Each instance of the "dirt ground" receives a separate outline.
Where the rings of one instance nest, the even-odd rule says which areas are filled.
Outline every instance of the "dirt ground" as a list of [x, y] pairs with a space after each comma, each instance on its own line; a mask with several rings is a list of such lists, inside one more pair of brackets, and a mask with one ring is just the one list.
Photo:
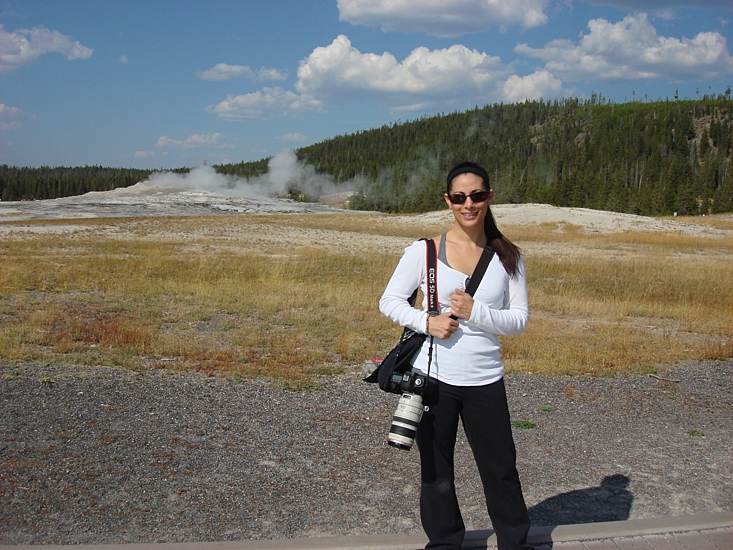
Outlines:
[[[0, 544], [67, 544], [204, 541], [419, 532], [419, 452], [404, 452], [385, 445], [397, 398], [363, 382], [360, 369], [324, 379], [322, 390], [296, 393], [279, 390], [259, 381], [240, 383], [190, 372], [171, 373], [161, 369], [140, 374], [116, 368], [45, 365], [18, 362], [0, 367]], [[656, 377], [633, 375], [612, 378], [512, 375], [505, 377], [518, 459], [517, 464], [530, 516], [536, 526], [689, 515], [733, 510], [733, 402], [733, 360], [680, 364]], [[465, 522], [470, 530], [489, 528], [480, 480], [462, 430], [456, 449], [457, 491]]]

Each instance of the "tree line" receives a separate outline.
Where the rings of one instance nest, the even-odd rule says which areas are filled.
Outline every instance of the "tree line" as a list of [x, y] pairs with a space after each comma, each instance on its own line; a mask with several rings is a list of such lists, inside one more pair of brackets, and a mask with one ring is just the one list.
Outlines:
[[[395, 212], [421, 212], [443, 207], [444, 176], [454, 163], [467, 159], [480, 163], [489, 171], [497, 203], [542, 203], [650, 215], [678, 214], [691, 215], [733, 211], [733, 171], [730, 164], [733, 145], [733, 103], [729, 87], [723, 95], [707, 95], [695, 100], [634, 101], [618, 104], [594, 93], [590, 98], [488, 105], [463, 112], [455, 112], [338, 136], [295, 151], [299, 159], [314, 166], [319, 173], [330, 175], [336, 183], [358, 189], [351, 202], [351, 208]], [[0, 166], [0, 195], [4, 201], [51, 198], [130, 185], [148, 177], [151, 171], [95, 167], [73, 168], [15, 168]], [[214, 166], [218, 172], [249, 178], [266, 173], [268, 158], [256, 161]]]
[[148, 178], [152, 171], [146, 170], [119, 168], [110, 168], [99, 166], [69, 167], [50, 167], [44, 166], [39, 168], [15, 167], [0, 164], [0, 200], [5, 201], [15, 201], [59, 198], [69, 196], [81, 195], [91, 191], [109, 191], [119, 187], [127, 187]]

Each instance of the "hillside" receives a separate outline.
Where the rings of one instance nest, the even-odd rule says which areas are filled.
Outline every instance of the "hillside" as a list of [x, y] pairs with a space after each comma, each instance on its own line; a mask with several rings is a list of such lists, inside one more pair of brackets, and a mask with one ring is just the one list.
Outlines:
[[[733, 174], [730, 169], [733, 134], [733, 102], [729, 94], [701, 99], [613, 104], [598, 95], [587, 101], [573, 99], [551, 102], [535, 101], [518, 104], [488, 106], [461, 113], [452, 113], [340, 136], [297, 150], [298, 157], [341, 182], [357, 179], [362, 191], [353, 203], [354, 208], [392, 212], [421, 212], [441, 206], [445, 172], [456, 162], [467, 159], [481, 163], [492, 173], [497, 203], [541, 203], [649, 215], [678, 213], [693, 214], [733, 211]], [[265, 168], [261, 162], [217, 167], [222, 171], [233, 174], [249, 175]]]

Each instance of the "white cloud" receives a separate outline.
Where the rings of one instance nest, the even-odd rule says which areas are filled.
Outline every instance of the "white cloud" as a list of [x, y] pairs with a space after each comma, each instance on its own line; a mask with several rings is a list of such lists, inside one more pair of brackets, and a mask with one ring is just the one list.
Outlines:
[[299, 133], [289, 133], [281, 136], [277, 136], [277, 140], [281, 142], [305, 142], [309, 140], [308, 137]]
[[[5, 105], [0, 102], [0, 130], [15, 130], [21, 128], [25, 119], [30, 117], [25, 112], [18, 108]], [[30, 118], [35, 118], [31, 116]]]
[[728, 54], [725, 37], [715, 32], [701, 32], [692, 39], [681, 39], [659, 36], [644, 14], [626, 16], [623, 21], [613, 24], [604, 19], [591, 20], [588, 25], [591, 33], [583, 35], [578, 45], [568, 40], [553, 40], [542, 49], [534, 49], [525, 44], [518, 45], [514, 50], [518, 53], [546, 60], [545, 69], [566, 80], [626, 80], [667, 78], [671, 80], [702, 80], [733, 73], [733, 58]]
[[257, 79], [261, 81], [279, 81], [287, 79], [287, 74], [276, 69], [264, 67], [256, 71], [245, 65], [231, 65], [224, 63], [220, 63], [205, 71], [199, 71], [198, 76], [204, 80], [217, 81], [223, 81], [235, 78], [248, 78]]
[[230, 147], [224, 140], [224, 136], [218, 133], [207, 135], [194, 134], [183, 140], [173, 140], [164, 135], [159, 138], [156, 143], [156, 147], [160, 148], [175, 149], [213, 148]]
[[666, 9], [664, 10], [660, 10], [655, 12], [655, 17], [664, 20], [668, 21], [672, 21], [676, 19], [675, 11], [671, 9]]
[[119, 62], [123, 64], [127, 64], [129, 61], [128, 57], [125, 55], [121, 55], [119, 59]]
[[411, 110], [425, 107], [435, 103], [446, 105], [454, 104], [463, 106], [485, 100], [488, 94], [494, 90], [499, 80], [504, 78], [512, 72], [497, 58], [460, 45], [432, 51], [424, 47], [415, 48], [401, 63], [390, 53], [380, 55], [369, 53], [363, 54], [352, 46], [347, 36], [340, 35], [329, 46], [316, 48], [299, 66], [296, 90], [322, 104], [336, 104], [357, 99], [369, 99], [389, 106], [394, 110]]
[[35, 27], [31, 29], [19, 29], [10, 33], [5, 31], [3, 25], [0, 23], [0, 74], [6, 74], [22, 66], [32, 64], [43, 54], [52, 52], [64, 55], [69, 60], [86, 59], [92, 56], [93, 49], [87, 47], [67, 36], [42, 26]]
[[233, 78], [246, 77], [251, 78], [254, 76], [254, 72], [249, 66], [235, 65], [229, 65], [224, 63], [220, 63], [209, 69], [198, 73], [199, 77], [205, 80], [218, 81], [228, 80]]
[[573, 91], [564, 89], [562, 85], [562, 81], [556, 78], [546, 70], [539, 70], [534, 73], [523, 77], [516, 75], [511, 75], [504, 84], [502, 88], [503, 99], [509, 103], [521, 102], [528, 100], [537, 100], [543, 98], [557, 98], [572, 95]]
[[287, 72], [278, 70], [273, 68], [267, 68], [263, 67], [257, 71], [257, 76], [260, 81], [282, 81], [287, 80]]
[[155, 152], [151, 151], [137, 151], [134, 155], [135, 158], [143, 158], [164, 157], [162, 158], [168, 157], [169, 153], [168, 151]]
[[535, 27], [547, 23], [548, 18], [545, 12], [550, 0], [354, 0], [338, 0], [339, 18], [352, 24], [373, 27], [379, 27], [384, 31], [421, 32], [442, 37], [450, 37], [473, 33], [482, 32], [497, 26], [504, 30], [511, 26], [518, 25], [525, 28]]
[[313, 110], [321, 110], [320, 104], [304, 94], [300, 95], [290, 91], [284, 91], [281, 87], [269, 88], [265, 87], [261, 91], [237, 96], [230, 95], [223, 101], [217, 104], [206, 107], [206, 111], [217, 114], [218, 118], [226, 120], [243, 120], [267, 117], [273, 113], [277, 113], [285, 116]]

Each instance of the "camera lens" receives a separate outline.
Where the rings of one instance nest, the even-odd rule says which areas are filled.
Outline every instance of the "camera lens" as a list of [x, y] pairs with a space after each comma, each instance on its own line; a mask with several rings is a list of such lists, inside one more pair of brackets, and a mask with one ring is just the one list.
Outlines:
[[399, 400], [397, 408], [394, 414], [388, 437], [388, 444], [403, 450], [410, 450], [414, 443], [417, 427], [421, 419], [424, 410], [421, 396], [416, 394], [404, 393]]

